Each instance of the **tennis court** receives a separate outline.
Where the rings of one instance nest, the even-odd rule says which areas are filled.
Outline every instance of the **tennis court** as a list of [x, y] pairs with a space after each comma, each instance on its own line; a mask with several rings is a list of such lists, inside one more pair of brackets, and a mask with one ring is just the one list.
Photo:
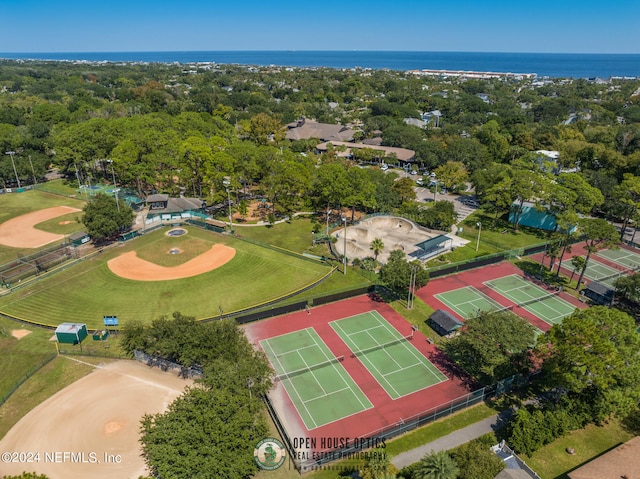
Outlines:
[[596, 281], [607, 285], [612, 286], [616, 279], [625, 273], [602, 263], [596, 261], [592, 258], [590, 258], [584, 276], [591, 281]]
[[308, 430], [314, 429], [373, 407], [371, 403], [344, 368], [341, 362], [344, 358], [336, 358], [313, 328], [308, 328], [259, 341], [276, 374], [276, 380], [281, 382]]
[[426, 388], [447, 380], [446, 376], [439, 371], [421, 352], [416, 349], [410, 341], [413, 336], [413, 330], [406, 331], [409, 335], [403, 336], [376, 311], [370, 311], [353, 316], [330, 322], [330, 325], [352, 352], [352, 359], [357, 357], [392, 399], [396, 399]]
[[527, 281], [516, 274], [507, 276], [484, 282], [484, 284], [522, 308], [549, 324], [553, 324], [560, 323], [564, 317], [568, 316], [574, 312], [575, 306], [557, 296], [557, 292], [550, 292], [538, 286]]
[[471, 286], [469, 286], [434, 295], [434, 297], [458, 314], [462, 318], [467, 319], [476, 317], [481, 312], [486, 312], [504, 309], [504, 307], [477, 289]]
[[600, 251], [596, 254], [610, 261], [620, 265], [630, 270], [635, 270], [640, 268], [640, 255], [624, 249], [617, 250], [606, 250]]

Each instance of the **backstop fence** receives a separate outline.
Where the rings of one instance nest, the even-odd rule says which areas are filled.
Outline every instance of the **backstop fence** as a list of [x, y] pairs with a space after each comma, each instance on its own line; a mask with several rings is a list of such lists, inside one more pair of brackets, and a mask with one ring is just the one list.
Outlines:
[[134, 357], [136, 360], [144, 363], [150, 367], [157, 367], [164, 371], [172, 371], [177, 373], [178, 377], [181, 377], [185, 379], [190, 378], [201, 378], [203, 374], [203, 369], [196, 367], [187, 367], [178, 363], [173, 362], [155, 355], [151, 355], [139, 350], [134, 350]]

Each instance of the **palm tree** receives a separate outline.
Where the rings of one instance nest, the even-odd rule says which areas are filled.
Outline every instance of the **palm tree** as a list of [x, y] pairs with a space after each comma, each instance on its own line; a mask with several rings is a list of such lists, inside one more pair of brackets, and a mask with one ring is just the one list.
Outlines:
[[384, 247], [384, 245], [383, 241], [379, 238], [375, 238], [371, 243], [370, 245], [370, 249], [374, 252], [376, 262], [379, 254], [383, 251]]
[[446, 451], [435, 452], [432, 450], [429, 454], [425, 455], [420, 461], [418, 466], [414, 472], [413, 479], [456, 479], [459, 472], [459, 469], [456, 463]]

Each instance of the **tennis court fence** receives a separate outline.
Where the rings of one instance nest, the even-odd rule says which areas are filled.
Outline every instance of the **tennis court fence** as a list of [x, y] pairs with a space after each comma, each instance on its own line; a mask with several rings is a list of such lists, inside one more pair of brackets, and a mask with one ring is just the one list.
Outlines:
[[[400, 420], [396, 423], [367, 433], [361, 436], [373, 439], [389, 439], [455, 413], [482, 402], [488, 398], [493, 398], [528, 384], [529, 378], [519, 375], [515, 375], [490, 385], [476, 390], [437, 406], [427, 409], [420, 413]], [[281, 422], [275, 409], [267, 395], [265, 401], [268, 411], [288, 451], [294, 465], [300, 473], [312, 472], [331, 462], [348, 458], [363, 451], [359, 445], [354, 444], [347, 447], [330, 450], [318, 451], [317, 460], [309, 459], [301, 461], [295, 459], [297, 455], [292, 442]]]

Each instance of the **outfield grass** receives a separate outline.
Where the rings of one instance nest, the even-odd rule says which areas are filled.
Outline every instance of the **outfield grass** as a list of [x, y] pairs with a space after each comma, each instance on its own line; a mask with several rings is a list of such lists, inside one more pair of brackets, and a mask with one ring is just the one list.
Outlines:
[[[614, 421], [602, 426], [589, 425], [583, 429], [573, 432], [540, 449], [530, 459], [523, 455], [522, 459], [543, 479], [568, 479], [568, 473], [594, 458], [631, 439], [633, 435], [624, 430], [618, 422]], [[569, 454], [565, 451], [568, 447], [575, 449], [575, 454]]]
[[[81, 210], [80, 212], [75, 212], [64, 215], [45, 221], [34, 226], [37, 229], [47, 232], [58, 234], [68, 235], [84, 229], [84, 225], [81, 222], [83, 214]], [[66, 223], [68, 224], [61, 224]]]
[[[20, 324], [4, 318], [0, 318], [0, 363], [0, 398], [4, 397], [25, 375], [31, 372], [56, 352], [55, 345], [47, 340], [53, 336], [53, 331]], [[19, 340], [11, 335], [11, 330], [25, 329], [32, 332]]]
[[[58, 356], [46, 365], [24, 383], [8, 400], [0, 409], [0, 440], [25, 415], [38, 405], [56, 393], [77, 380], [93, 371], [93, 367], [63, 356]], [[91, 362], [95, 364], [107, 361], [103, 359], [89, 358], [78, 358], [86, 362]]]
[[[0, 194], [0, 224], [22, 215], [43, 209], [58, 206], [69, 206], [82, 210], [86, 202], [77, 199], [64, 197], [35, 190], [31, 190], [23, 193]], [[81, 212], [73, 213], [41, 223], [38, 227], [49, 232], [61, 234], [69, 234], [83, 229], [83, 225], [76, 221], [82, 214]], [[0, 245], [0, 264], [8, 263], [18, 257], [30, 254], [38, 250], [30, 248], [16, 248]], [[60, 225], [59, 221], [75, 221], [67, 225]]]
[[293, 251], [298, 253], [309, 252], [314, 249], [312, 243], [313, 237], [312, 232], [313, 226], [312, 221], [308, 218], [298, 218], [296, 217], [287, 222], [277, 224], [270, 226], [241, 226], [235, 227], [235, 233], [240, 236], [245, 237]]
[[220, 235], [190, 226], [188, 236], [213, 244], [222, 243], [236, 249], [236, 255], [232, 261], [210, 272], [189, 278], [169, 281], [134, 281], [121, 278], [110, 271], [107, 265], [108, 260], [133, 249], [143, 255], [150, 251], [157, 251], [159, 244], [166, 246], [165, 228], [136, 239], [64, 270], [4, 297], [0, 298], [0, 310], [13, 316], [52, 325], [67, 321], [86, 323], [89, 329], [102, 328], [102, 315], [117, 315], [121, 326], [132, 320], [150, 321], [164, 315], [170, 315], [176, 311], [199, 319], [219, 316], [220, 307], [225, 314], [277, 298], [313, 283], [329, 273], [330, 269], [327, 265], [301, 259], [224, 235]]

